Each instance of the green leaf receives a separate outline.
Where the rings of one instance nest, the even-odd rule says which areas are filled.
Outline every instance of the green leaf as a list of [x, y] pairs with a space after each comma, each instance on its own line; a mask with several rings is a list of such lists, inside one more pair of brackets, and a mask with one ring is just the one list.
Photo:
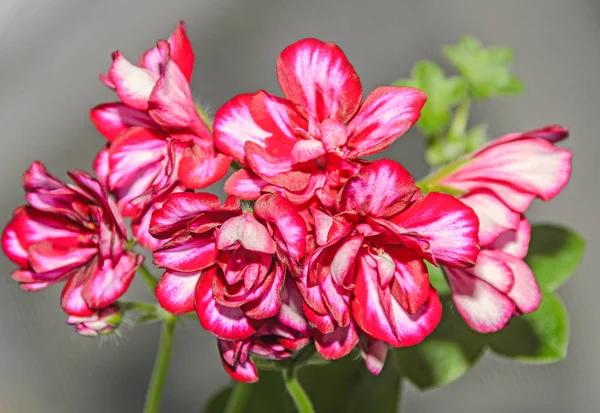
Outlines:
[[444, 307], [443, 317], [437, 328], [421, 343], [415, 346], [395, 349], [396, 358], [402, 374], [410, 380], [421, 389], [428, 389], [442, 386], [459, 378], [475, 365], [483, 353], [486, 346], [487, 338], [469, 328], [464, 322], [460, 316], [451, 306], [451, 300], [447, 297], [441, 297]]
[[471, 128], [468, 132], [465, 139], [466, 141], [466, 153], [471, 152], [479, 148], [484, 145], [487, 141], [487, 125], [478, 125]]
[[425, 260], [429, 274], [430, 282], [438, 292], [440, 294], [450, 294], [450, 288], [442, 269], [439, 267], [437, 267], [430, 263]]
[[416, 63], [411, 73], [412, 77], [408, 79], [400, 79], [394, 82], [394, 86], [406, 86], [415, 87], [424, 91], [427, 95], [427, 101], [422, 110], [418, 125], [426, 136], [432, 136], [442, 132], [449, 122], [451, 115], [451, 108], [466, 98], [467, 94], [467, 83], [460, 77], [446, 77], [443, 71], [436, 63], [426, 60], [422, 60]]
[[444, 46], [443, 51], [447, 58], [465, 78], [468, 82], [470, 95], [477, 99], [485, 99], [500, 95], [511, 95], [523, 93], [523, 86], [519, 79], [509, 72], [513, 61], [513, 51], [506, 47], [496, 46], [485, 49], [477, 39], [467, 36], [460, 39], [458, 44]]
[[525, 363], [550, 363], [561, 360], [566, 356], [569, 338], [569, 328], [568, 315], [560, 299], [552, 293], [546, 293], [539, 308], [534, 312], [511, 320], [508, 327], [490, 336], [490, 348], [496, 353]]
[[547, 291], [554, 291], [570, 278], [577, 268], [583, 259], [585, 247], [585, 241], [582, 236], [566, 228], [552, 225], [534, 225], [532, 229], [528, 255], [525, 260], [534, 273], [539, 284]]
[[[303, 367], [298, 373], [300, 382], [311, 399], [317, 413], [324, 412], [342, 412], [359, 413], [372, 411], [379, 413], [397, 413], [400, 388], [400, 377], [393, 362], [388, 362], [379, 376], [375, 376], [368, 372], [362, 360], [352, 354], [342, 359], [337, 360], [325, 365]], [[259, 371], [260, 379], [258, 383], [252, 385], [253, 390], [244, 409], [244, 413], [264, 413], [268, 412], [287, 413], [296, 413], [293, 403], [286, 391], [281, 372], [277, 371]], [[203, 413], [221, 413], [226, 404], [230, 388], [226, 388], [213, 396], [204, 408]]]

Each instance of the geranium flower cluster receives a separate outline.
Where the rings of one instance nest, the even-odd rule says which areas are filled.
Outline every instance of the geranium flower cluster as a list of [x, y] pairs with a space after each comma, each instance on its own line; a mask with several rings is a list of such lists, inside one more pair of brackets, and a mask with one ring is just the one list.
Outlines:
[[[130, 218], [132, 238], [152, 253], [155, 265], [165, 270], [155, 290], [160, 306], [174, 314], [196, 313], [202, 327], [216, 336], [224, 368], [235, 380], [253, 382], [259, 378], [251, 356], [282, 360], [312, 342], [325, 359], [341, 359], [358, 345], [370, 371], [376, 374], [382, 369], [388, 346], [400, 347], [418, 344], [435, 329], [443, 314], [438, 292], [431, 286], [425, 261], [444, 268], [456, 307], [469, 325], [480, 333], [501, 330], [513, 315], [535, 311], [542, 297], [532, 273], [523, 260], [528, 248], [530, 227], [523, 214], [535, 197], [549, 201], [567, 184], [571, 170], [571, 152], [553, 145], [568, 135], [559, 125], [502, 137], [467, 157], [437, 177], [436, 187], [449, 193], [422, 191], [401, 164], [389, 159], [370, 161], [364, 157], [382, 152], [417, 122], [426, 99], [424, 92], [410, 87], [378, 87], [364, 98], [359, 77], [339, 46], [310, 38], [292, 44], [281, 53], [275, 66], [283, 98], [261, 91], [234, 97], [216, 112], [213, 129], [194, 102], [189, 86], [195, 57], [182, 22], [168, 40], [160, 40], [133, 65], [119, 52], [113, 53], [113, 64], [101, 81], [116, 92], [120, 102], [100, 104], [90, 111], [93, 123], [108, 142], [93, 162], [97, 180], [82, 172], [69, 172], [77, 186], [67, 185], [50, 176], [37, 161], [23, 176], [29, 205], [18, 208], [4, 232], [2, 243], [6, 255], [20, 267], [12, 275], [26, 290], [35, 290], [65, 280], [61, 304], [80, 333], [92, 335], [113, 331], [119, 314], [117, 301], [124, 293], [143, 258], [131, 251], [121, 216]], [[199, 190], [225, 177], [232, 160], [241, 167], [225, 181], [226, 201]]]

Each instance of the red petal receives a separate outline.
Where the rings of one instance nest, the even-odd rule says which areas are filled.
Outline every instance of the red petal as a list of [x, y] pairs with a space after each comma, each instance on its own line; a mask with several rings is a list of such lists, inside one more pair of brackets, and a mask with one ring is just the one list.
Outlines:
[[387, 86], [377, 88], [367, 96], [358, 113], [352, 120], [348, 126], [348, 141], [347, 146], [352, 149], [349, 157], [369, 156], [379, 152], [386, 148], [416, 123], [420, 116], [420, 112], [427, 98], [424, 92], [416, 88]]
[[505, 262], [513, 272], [515, 282], [508, 296], [515, 304], [518, 309], [521, 313], [528, 313], [537, 310], [542, 300], [542, 294], [533, 273], [530, 268], [523, 260], [505, 253]]
[[289, 46], [281, 52], [277, 64], [277, 74], [281, 88], [286, 98], [302, 107], [306, 112], [311, 122], [317, 123], [329, 118], [345, 123], [351, 118], [359, 107], [362, 95], [362, 88], [359, 77], [341, 49], [336, 45], [331, 43], [327, 44], [315, 39], [303, 39]]
[[170, 240], [153, 252], [153, 261], [156, 266], [160, 268], [164, 268], [175, 271], [188, 272], [195, 272], [213, 265], [216, 261], [218, 254], [218, 250], [216, 249], [214, 237], [209, 233], [200, 235], [184, 234]]
[[423, 237], [429, 242], [430, 252], [435, 259], [445, 264], [458, 267], [470, 266], [474, 264], [479, 252], [478, 237], [478, 219], [474, 211], [455, 198], [449, 195], [432, 192], [411, 204], [409, 208], [392, 218], [391, 222], [409, 231], [413, 231]]
[[5, 228], [2, 234], [2, 248], [7, 257], [13, 262], [21, 267], [26, 268], [29, 266], [29, 259], [28, 254], [24, 247], [19, 240], [12, 220]]
[[201, 324], [204, 328], [218, 337], [223, 339], [234, 340], [239, 340], [247, 338], [253, 335], [257, 331], [250, 319], [238, 308], [225, 307], [216, 303], [213, 294], [212, 286], [216, 271], [215, 266], [202, 274], [196, 286], [195, 297], [196, 311]]
[[348, 211], [357, 212], [364, 216], [384, 217], [404, 209], [416, 190], [415, 182], [408, 172], [399, 163], [386, 159], [382, 159], [360, 169], [359, 173], [347, 181], [337, 199], [337, 208], [339, 212]]
[[[222, 364], [225, 370], [234, 380], [245, 383], [256, 383], [259, 379], [257, 370], [254, 364], [251, 359], [247, 359], [243, 363], [238, 360], [232, 365], [228, 363], [222, 355], [221, 356]], [[219, 351], [222, 352], [220, 343], [226, 340], [219, 340]]]
[[115, 263], [111, 260], [104, 260], [101, 267], [98, 268], [84, 284], [81, 293], [88, 306], [95, 309], [105, 307], [114, 302], [126, 292], [134, 276], [137, 269], [143, 260], [143, 256], [129, 252], [127, 252], [120, 257], [119, 261]]
[[282, 302], [282, 292], [285, 279], [285, 268], [277, 263], [273, 269], [274, 275], [274, 280], [269, 290], [259, 299], [243, 306], [243, 310], [248, 317], [260, 320], [275, 316], [280, 310]]
[[406, 248], [393, 246], [386, 246], [385, 250], [390, 256], [394, 263], [394, 271], [393, 275], [394, 279], [391, 285], [391, 292], [395, 299], [402, 307], [406, 311], [411, 314], [416, 313], [428, 301], [430, 294], [430, 286], [427, 268], [421, 258], [412, 251]]
[[188, 188], [193, 189], [201, 189], [211, 185], [224, 177], [227, 173], [231, 162], [230, 158], [220, 153], [215, 153], [213, 148], [201, 148], [197, 144], [186, 150], [180, 162], [178, 172], [178, 176], [182, 184]]
[[122, 103], [116, 102], [100, 104], [90, 110], [90, 115], [92, 122], [98, 131], [110, 142], [117, 138], [123, 132], [128, 128], [132, 126], [139, 126], [151, 129], [158, 129], [159, 126], [146, 112], [134, 109]]
[[324, 334], [317, 330], [314, 334], [315, 344], [317, 351], [326, 359], [339, 359], [349, 354], [358, 343], [359, 339], [354, 323], [352, 322], [346, 327], [337, 327], [332, 333]]
[[198, 112], [191, 94], [190, 85], [178, 66], [173, 60], [167, 60], [163, 74], [157, 79], [156, 84], [149, 97], [148, 106], [148, 112], [151, 117], [166, 130], [188, 130], [192, 132], [200, 138], [212, 141], [212, 135], [209, 128], [203, 121]]
[[276, 230], [273, 235], [276, 241], [280, 247], [292, 260], [297, 261], [303, 258], [306, 252], [306, 248], [307, 228], [304, 220], [300, 215], [295, 207], [283, 197], [271, 194], [265, 194], [258, 199], [254, 206], [254, 215], [258, 218], [273, 224]]
[[78, 247], [61, 246], [54, 244], [50, 241], [42, 241], [29, 248], [30, 263], [32, 268], [37, 272], [46, 272], [55, 270], [66, 267], [73, 268], [84, 265], [99, 253], [97, 247], [86, 248]]
[[169, 38], [168, 41], [170, 45], [171, 58], [177, 65], [185, 77], [188, 83], [191, 81], [195, 58], [193, 49], [190, 41], [187, 36], [185, 23], [181, 20]]
[[[154, 236], [162, 239], [171, 237], [177, 232], [185, 228], [189, 222], [203, 213], [224, 210], [217, 196], [207, 193], [198, 193], [184, 192], [173, 194], [168, 197], [163, 206], [154, 213], [151, 220], [150, 233]], [[236, 209], [239, 210], [239, 204]]]
[[155, 292], [156, 296], [161, 307], [173, 314], [182, 314], [190, 312], [194, 310], [194, 301], [195, 287], [202, 272], [188, 273], [165, 271], [158, 283]]

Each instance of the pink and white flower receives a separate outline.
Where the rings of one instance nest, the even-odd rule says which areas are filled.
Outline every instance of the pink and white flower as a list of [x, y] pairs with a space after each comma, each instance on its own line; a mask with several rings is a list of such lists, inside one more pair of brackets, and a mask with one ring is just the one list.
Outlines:
[[150, 232], [154, 237], [169, 240], [153, 253], [154, 262], [159, 267], [167, 269], [156, 287], [156, 295], [161, 305], [170, 312], [180, 314], [196, 310], [202, 326], [220, 338], [228, 340], [243, 340], [255, 334], [264, 320], [275, 316], [281, 308], [281, 295], [287, 270], [298, 274], [301, 259], [305, 256], [307, 235], [305, 223], [292, 204], [278, 195], [266, 194], [260, 197], [253, 206], [254, 210], [243, 209], [236, 198], [230, 196], [222, 205], [216, 196], [205, 193], [173, 193], [151, 218]]
[[327, 44], [315, 39], [305, 39], [288, 46], [280, 55], [276, 66], [279, 82], [285, 98], [280, 98], [263, 91], [252, 94], [242, 94], [229, 101], [217, 111], [214, 125], [215, 143], [221, 151], [249, 168], [235, 173], [227, 182], [225, 188], [228, 193], [244, 199], [257, 199], [262, 189], [278, 191], [297, 205], [307, 202], [315, 195], [325, 206], [332, 207], [338, 192], [348, 178], [356, 173], [360, 166], [359, 158], [377, 153], [385, 149], [412, 126], [418, 119], [426, 98], [422, 90], [406, 87], [378, 87], [362, 102], [362, 87], [359, 77], [341, 49], [336, 44]]
[[140, 231], [136, 231], [136, 239], [145, 247], [152, 250], [160, 244], [147, 235], [147, 227], [142, 228], [159, 203], [156, 198], [165, 198], [170, 192], [206, 187], [220, 179], [227, 173], [231, 159], [215, 150], [210, 128], [199, 114], [192, 97], [189, 83], [194, 63], [194, 54], [186, 34], [184, 24], [180, 23], [168, 41], [158, 40], [157, 46], [144, 53], [136, 66], [127, 61], [118, 51], [113, 54], [113, 63], [106, 77], [108, 86], [115, 90], [122, 102], [100, 104], [90, 111], [93, 123], [108, 141], [106, 148], [98, 154], [95, 164], [96, 173], [117, 197], [119, 207], [124, 215], [132, 217]]
[[61, 305], [68, 314], [78, 317], [90, 317], [96, 315], [98, 311], [110, 305], [126, 291], [143, 257], [125, 250], [126, 234], [119, 212], [107, 195], [101, 184], [85, 172], [74, 171], [68, 172], [75, 185], [67, 185], [49, 174], [41, 163], [35, 161], [23, 176], [23, 184], [29, 205], [18, 207], [3, 233], [2, 247], [6, 255], [21, 268], [13, 271], [12, 278], [19, 282], [24, 290], [33, 291], [39, 290], [61, 281], [66, 281], [61, 298]]
[[[423, 260], [460, 268], [472, 266], [475, 262], [479, 251], [477, 240], [478, 222], [473, 210], [449, 195], [432, 193], [422, 197], [409, 173], [397, 163], [387, 160], [380, 160], [362, 168], [359, 173], [348, 180], [337, 197], [334, 216], [312, 208], [317, 248], [306, 259], [299, 283], [305, 302], [305, 314], [315, 326], [315, 340], [318, 351], [326, 358], [339, 358], [347, 354], [358, 343], [361, 332], [367, 333], [369, 339], [382, 341], [396, 347], [418, 344], [435, 328], [441, 317], [441, 306], [437, 292], [430, 284], [427, 269]], [[364, 354], [373, 356], [371, 370], [378, 371], [377, 362], [386, 356], [377, 342], [369, 343], [363, 347]]]

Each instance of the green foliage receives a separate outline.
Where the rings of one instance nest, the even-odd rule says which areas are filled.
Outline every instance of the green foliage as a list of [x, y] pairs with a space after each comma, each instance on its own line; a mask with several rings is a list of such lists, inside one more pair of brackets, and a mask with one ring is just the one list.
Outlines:
[[418, 124], [422, 131], [427, 136], [432, 136], [443, 132], [449, 123], [452, 115], [451, 108], [458, 104], [467, 98], [467, 84], [464, 79], [458, 76], [450, 77], [446, 77], [443, 71], [436, 63], [426, 60], [420, 60], [413, 68], [410, 79], [400, 79], [393, 84], [396, 86], [411, 86], [423, 90], [427, 95], [427, 101], [422, 110]]
[[520, 80], [509, 72], [513, 61], [513, 52], [510, 48], [498, 46], [486, 48], [476, 39], [472, 37], [466, 36], [461, 38], [457, 45], [448, 45], [443, 48], [443, 53], [469, 84], [469, 94], [476, 99], [487, 99], [501, 95], [515, 95], [523, 92], [524, 88]]
[[583, 259], [585, 247], [585, 241], [582, 236], [566, 228], [552, 225], [535, 225], [532, 228], [529, 252], [525, 260], [533, 271], [540, 286], [546, 290], [552, 292], [558, 288], [571, 277]]
[[559, 298], [555, 295], [549, 292], [545, 294], [539, 309], [534, 312], [511, 320], [508, 327], [490, 336], [490, 348], [496, 353], [526, 363], [550, 363], [562, 360], [566, 355], [569, 339], [569, 325], [567, 312]]
[[429, 274], [430, 282], [438, 292], [440, 294], [450, 294], [450, 288], [444, 274], [442, 269], [426, 261], [427, 268]]
[[[354, 353], [349, 356], [326, 365], [304, 367], [299, 372], [300, 382], [311, 399], [317, 413], [341, 412], [356, 413], [376, 412], [381, 413], [397, 413], [401, 386], [400, 377], [393, 362], [387, 363], [380, 376], [374, 376], [365, 369], [363, 360], [356, 357]], [[252, 385], [252, 390], [243, 413], [263, 413], [267, 412], [288, 413], [295, 413], [295, 409], [292, 401], [288, 395], [284, 384], [281, 371], [260, 371], [260, 379], [258, 383]], [[220, 391], [208, 402], [203, 411], [205, 413], [221, 413], [228, 399], [231, 389], [227, 388]]]
[[424, 390], [439, 387], [458, 379], [475, 365], [485, 350], [487, 340], [485, 336], [475, 332], [468, 327], [457, 312], [452, 307], [450, 298], [446, 296], [441, 298], [444, 305], [444, 310], [442, 319], [435, 331], [421, 343], [415, 346], [394, 349], [395, 354], [401, 373], [418, 387]]

